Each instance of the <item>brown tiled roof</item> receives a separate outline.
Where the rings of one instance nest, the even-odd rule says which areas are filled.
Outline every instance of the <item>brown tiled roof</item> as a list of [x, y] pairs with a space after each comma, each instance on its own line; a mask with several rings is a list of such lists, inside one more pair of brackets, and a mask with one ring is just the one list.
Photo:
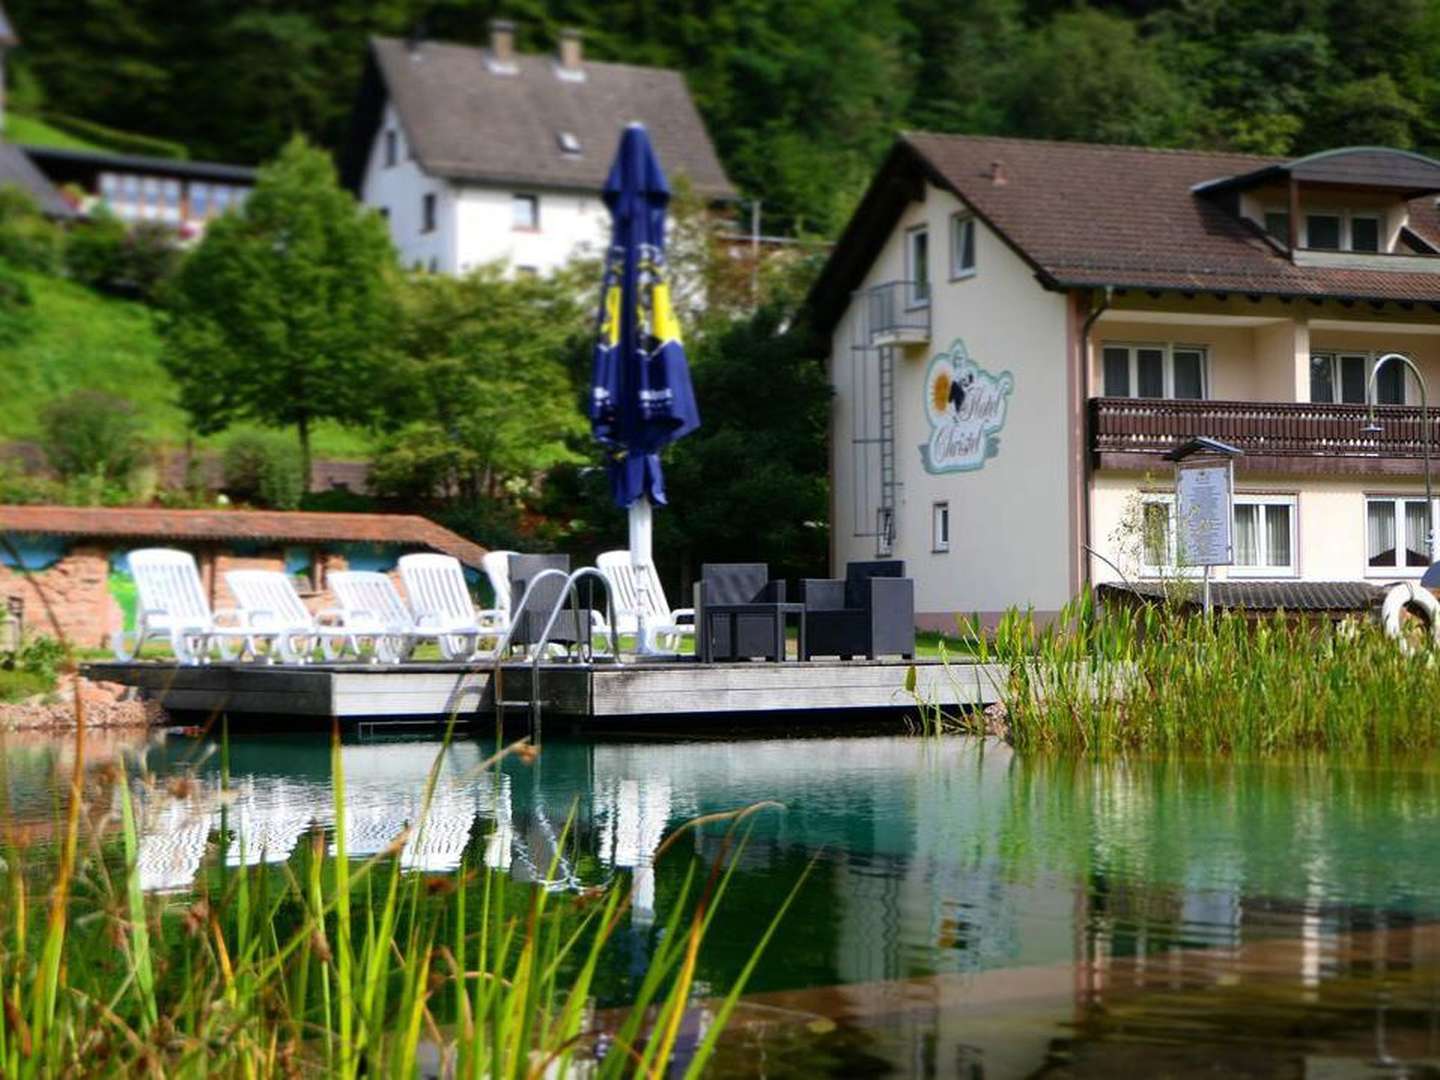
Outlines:
[[[823, 325], [831, 325], [884, 240], [921, 177], [957, 194], [1034, 268], [1042, 283], [1053, 288], [1113, 286], [1129, 288], [1440, 303], [1440, 260], [1435, 273], [1297, 266], [1257, 228], [1226, 209], [1221, 198], [1192, 191], [1197, 185], [1285, 164], [1283, 159], [1235, 154], [914, 132], [902, 135], [862, 203], [810, 297]], [[1432, 195], [1410, 201], [1410, 229], [1424, 240], [1440, 248], [1440, 221]], [[991, 178], [996, 165], [1003, 182]]]
[[[1216, 582], [1211, 585], [1212, 603], [1217, 608], [1251, 612], [1284, 611], [1295, 613], [1320, 613], [1331, 614], [1369, 611], [1379, 604], [1384, 594], [1384, 588], [1364, 582], [1255, 581], [1251, 582]], [[1108, 583], [1097, 586], [1099, 599], [1134, 597], [1148, 602], [1166, 599], [1166, 587], [1160, 583], [1138, 583], [1130, 585]], [[1185, 597], [1188, 606], [1199, 602], [1193, 598], [1194, 589], [1188, 589]]]
[[[491, 71], [482, 48], [426, 41], [415, 45], [396, 39], [374, 38], [366, 79], [382, 85], [363, 87], [343, 169], [347, 183], [357, 187], [380, 116], [380, 106], [386, 93], [397, 108], [408, 144], [420, 165], [431, 174], [455, 179], [597, 191], [602, 187], [623, 126], [637, 120], [647, 126], [663, 168], [673, 175], [684, 173], [697, 193], [708, 198], [734, 198], [737, 194], [722, 166], [681, 74], [673, 70], [585, 61], [583, 81], [559, 78], [551, 56], [515, 55], [513, 75]], [[576, 136], [582, 151], [577, 155], [562, 153], [559, 138], [563, 131]]]
[[427, 519], [416, 515], [277, 511], [174, 510], [149, 508], [90, 508], [40, 505], [36, 506], [0, 506], [0, 532], [184, 543], [191, 542], [262, 541], [301, 544], [318, 544], [351, 542], [391, 544], [428, 548], [451, 555], [477, 569], [486, 549]]

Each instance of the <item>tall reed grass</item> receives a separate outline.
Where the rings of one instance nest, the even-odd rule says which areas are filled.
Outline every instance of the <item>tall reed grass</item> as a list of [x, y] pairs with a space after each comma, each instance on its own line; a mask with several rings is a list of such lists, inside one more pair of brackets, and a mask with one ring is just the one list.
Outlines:
[[998, 665], [1004, 673], [996, 689], [1005, 709], [1010, 741], [1019, 749], [1057, 748], [1098, 753], [1133, 750], [1197, 753], [1267, 753], [1294, 748], [1381, 753], [1440, 746], [1440, 653], [1422, 647], [1407, 656], [1373, 619], [1307, 620], [1279, 614], [1256, 620], [1228, 612], [1206, 617], [1163, 606], [1098, 608], [1087, 598], [1069, 605], [1055, 621], [1042, 625], [1030, 613], [1010, 612], [989, 635], [974, 622], [961, 627], [976, 661]]
[[[86, 771], [81, 724], [68, 796], [58, 801], [50, 850], [25, 846], [5, 819], [0, 887], [0, 1076], [95, 1075], [205, 1077], [414, 1076], [423, 1057], [446, 1076], [499, 1078], [580, 1075], [597, 1077], [674, 1075], [678, 1031], [691, 1002], [706, 934], [755, 815], [773, 803], [690, 822], [668, 837], [656, 858], [665, 858], [680, 835], [702, 826], [722, 828], [721, 857], [686, 869], [636, 999], [621, 1020], [598, 1032], [591, 988], [604, 955], [632, 900], [628, 879], [577, 896], [522, 884], [470, 857], [453, 876], [402, 872], [403, 833], [383, 853], [359, 862], [347, 855], [344, 774], [337, 734], [332, 755], [336, 826], [332, 838], [316, 829], [285, 864], [233, 867], [226, 864], [227, 837], [212, 845], [194, 892], [179, 898], [144, 894], [136, 870], [141, 833], [132, 787], [140, 781], [125, 766]], [[751, 960], [723, 1000], [710, 1003], [702, 1036], [682, 1067], [687, 1077], [704, 1069], [756, 962], [794, 897], [781, 901]], [[537, 752], [523, 741], [502, 749], [483, 766], [494, 770], [506, 756]], [[434, 790], [448, 736], [427, 781], [425, 806]]]

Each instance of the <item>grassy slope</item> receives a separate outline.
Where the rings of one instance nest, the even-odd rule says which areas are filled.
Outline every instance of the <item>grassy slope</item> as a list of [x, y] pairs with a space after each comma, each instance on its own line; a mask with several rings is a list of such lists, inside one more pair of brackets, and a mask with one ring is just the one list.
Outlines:
[[[175, 388], [159, 364], [160, 344], [151, 310], [140, 304], [103, 296], [72, 282], [32, 274], [26, 276], [35, 302], [33, 331], [15, 346], [7, 348], [0, 369], [0, 440], [33, 438], [39, 430], [39, 412], [47, 401], [81, 387], [98, 389], [127, 398], [138, 406], [154, 439], [177, 446], [185, 441], [185, 413], [174, 404]], [[364, 434], [326, 423], [316, 431], [315, 448], [319, 455], [343, 458], [364, 458], [370, 441]], [[201, 442], [222, 443], [224, 436]]]
[[86, 150], [104, 150], [100, 146], [59, 130], [38, 119], [6, 111], [3, 136], [8, 140], [16, 143], [65, 149]]

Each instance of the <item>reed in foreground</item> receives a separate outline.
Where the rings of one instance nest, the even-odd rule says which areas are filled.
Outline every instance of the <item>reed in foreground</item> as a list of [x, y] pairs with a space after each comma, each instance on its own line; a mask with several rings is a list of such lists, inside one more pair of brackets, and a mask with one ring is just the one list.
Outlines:
[[1258, 753], [1305, 748], [1379, 752], [1440, 747], [1440, 652], [1421, 646], [1408, 654], [1372, 620], [1304, 620], [1278, 615], [1256, 620], [1226, 612], [1208, 618], [1166, 607], [1097, 609], [1088, 599], [1069, 605], [1054, 622], [1042, 626], [1028, 613], [1011, 612], [990, 635], [973, 623], [963, 628], [976, 660], [999, 665], [1006, 673], [998, 689], [1011, 742], [1020, 749], [1057, 748], [1100, 753], [1133, 750], [1197, 753]]
[[[598, 1031], [591, 986], [613, 935], [626, 918], [631, 898], [628, 878], [588, 891], [561, 890], [553, 862], [546, 882], [525, 886], [471, 857], [452, 875], [404, 872], [401, 855], [410, 836], [402, 833], [379, 855], [359, 862], [347, 854], [344, 771], [338, 738], [332, 755], [336, 826], [332, 837], [317, 829], [284, 864], [227, 866], [228, 836], [219, 836], [194, 891], [183, 896], [147, 896], [136, 872], [141, 833], [138, 779], [123, 766], [86, 770], [81, 726], [69, 790], [43, 849], [26, 846], [7, 821], [0, 882], [0, 1075], [10, 1077], [70, 1075], [181, 1076], [411, 1076], [428, 1060], [428, 1071], [456, 1077], [669, 1076], [683, 1016], [690, 1007], [704, 939], [754, 815], [770, 808], [768, 803], [681, 826], [659, 849], [664, 858], [678, 837], [700, 826], [723, 829], [720, 858], [689, 864], [634, 1002], [622, 1016]], [[722, 1001], [709, 1003], [703, 1035], [688, 1057], [684, 1075], [697, 1076], [708, 1060], [754, 965], [752, 960]], [[790, 903], [786, 898], [754, 948], [758, 957]], [[521, 742], [506, 748], [485, 764], [536, 752]], [[441, 763], [438, 756], [424, 793], [427, 810]]]

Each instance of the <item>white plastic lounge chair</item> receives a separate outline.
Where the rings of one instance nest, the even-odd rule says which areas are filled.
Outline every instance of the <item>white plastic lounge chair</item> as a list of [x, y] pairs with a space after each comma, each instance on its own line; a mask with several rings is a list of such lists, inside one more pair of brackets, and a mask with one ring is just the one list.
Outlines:
[[[260, 635], [272, 638], [283, 660], [288, 663], [304, 663], [314, 654], [323, 636], [322, 620], [332, 618], [333, 613], [323, 612], [319, 617], [312, 615], [301, 599], [287, 574], [269, 570], [239, 570], [226, 573], [225, 578], [238, 606], [242, 625]], [[247, 645], [252, 654], [260, 656], [258, 640], [248, 640]]]
[[438, 631], [441, 651], [448, 660], [468, 660], [477, 656], [481, 639], [494, 639], [503, 635], [505, 627], [497, 610], [477, 610], [473, 605], [460, 562], [452, 556], [434, 553], [403, 555], [399, 561], [399, 569], [417, 625]]
[[494, 609], [499, 617], [497, 621], [508, 625], [509, 617], [513, 609], [509, 572], [509, 558], [518, 552], [506, 550], [492, 550], [482, 556], [481, 565], [494, 593], [495, 605]]
[[327, 659], [341, 659], [348, 651], [358, 658], [368, 654], [373, 660], [396, 664], [409, 657], [417, 640], [426, 636], [438, 638], [440, 632], [419, 627], [388, 574], [374, 571], [338, 571], [327, 574], [326, 581], [338, 605], [337, 624], [321, 637]]
[[632, 564], [629, 550], [601, 552], [596, 565], [610, 585], [616, 632], [623, 634], [639, 634], [642, 610], [644, 615], [644, 639], [641, 643], [641, 651], [677, 651], [683, 638], [694, 636], [694, 608], [671, 609], [653, 563], [647, 563], [638, 568]]
[[167, 639], [178, 662], [196, 664], [206, 661], [212, 648], [225, 660], [234, 659], [237, 648], [252, 649], [256, 639], [274, 636], [241, 627], [238, 612], [228, 609], [212, 613], [193, 557], [185, 551], [157, 548], [131, 551], [127, 560], [138, 591], [137, 627], [134, 632], [119, 631], [112, 635], [112, 647], [117, 661], [133, 660], [149, 639]]

